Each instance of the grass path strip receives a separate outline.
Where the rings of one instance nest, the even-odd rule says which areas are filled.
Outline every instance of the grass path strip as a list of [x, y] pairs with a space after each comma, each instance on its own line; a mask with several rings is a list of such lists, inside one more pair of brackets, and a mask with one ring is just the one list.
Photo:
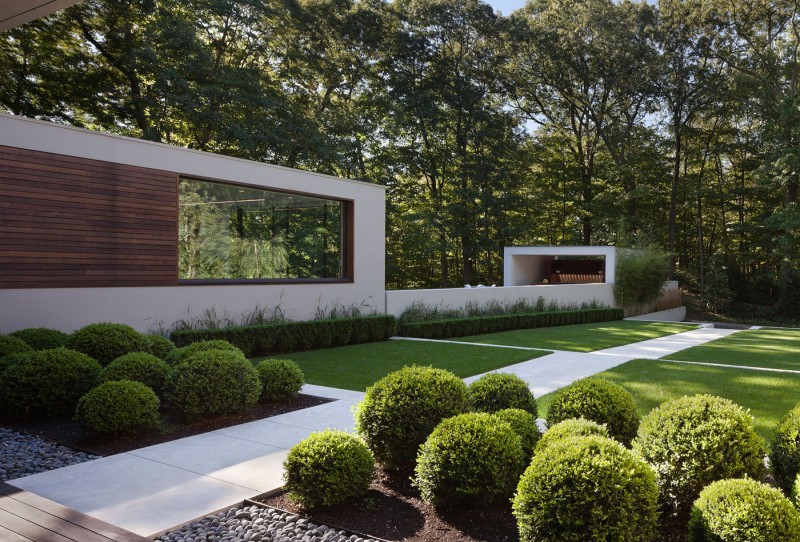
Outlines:
[[658, 361], [663, 361], [673, 363], [692, 365], [696, 365], [734, 369], [740, 369], [758, 371], [783, 373], [800, 374], [800, 370], [780, 369], [776, 368], [760, 367], [715, 363], [678, 360], [659, 358]]
[[437, 339], [419, 338], [394, 336], [389, 339], [392, 340], [396, 340], [415, 341], [462, 345], [487, 347], [500, 348], [533, 351], [551, 351], [538, 348], [526, 347], [496, 344], [479, 343], [471, 342]]

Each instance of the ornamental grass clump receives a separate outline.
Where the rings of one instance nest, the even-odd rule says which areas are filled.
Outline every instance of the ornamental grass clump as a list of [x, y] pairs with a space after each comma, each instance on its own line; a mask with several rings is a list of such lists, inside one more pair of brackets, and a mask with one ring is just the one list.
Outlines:
[[777, 489], [750, 479], [729, 479], [714, 482], [703, 489], [692, 507], [688, 530], [688, 542], [800, 542], [800, 513], [784, 495]]
[[113, 360], [123, 355], [133, 352], [147, 351], [147, 343], [141, 334], [131, 327], [123, 324], [107, 323], [94, 323], [83, 327], [73, 333], [66, 342], [67, 348], [84, 353], [96, 360], [103, 366], [107, 365]]
[[514, 408], [499, 410], [493, 414], [498, 419], [509, 424], [514, 432], [519, 437], [523, 452], [525, 463], [528, 463], [541, 436], [534, 416], [525, 410]]
[[40, 327], [38, 328], [28, 328], [16, 331], [9, 334], [24, 341], [35, 350], [43, 350], [57, 348], [65, 346], [66, 342], [69, 338], [69, 334], [53, 329]]
[[657, 501], [658, 491], [653, 472], [637, 455], [615, 440], [598, 436], [568, 437], [551, 442], [543, 449], [536, 452], [530, 465], [521, 477], [513, 503], [513, 512], [516, 519], [521, 542], [578, 542], [593, 541], [648, 542], [653, 540], [657, 530]]
[[342, 431], [334, 430], [325, 430], [311, 435], [292, 447], [284, 463], [285, 488], [291, 501], [306, 509], [338, 504], [362, 495], [368, 491], [375, 472], [375, 461], [370, 451], [361, 439]]
[[413, 483], [420, 491], [422, 499], [437, 506], [468, 505], [477, 505], [507, 500], [513, 492], [525, 465], [520, 439], [509, 424], [488, 413], [467, 413], [443, 420], [431, 433], [419, 451]]
[[161, 395], [165, 387], [170, 372], [170, 368], [164, 361], [153, 355], [142, 352], [134, 352], [122, 356], [114, 360], [101, 371], [99, 382], [123, 380], [128, 380], [142, 383], [154, 391], [157, 395]]
[[363, 401], [358, 405], [355, 416], [356, 428], [379, 463], [389, 470], [410, 472], [414, 467], [419, 447], [442, 420], [471, 410], [467, 388], [463, 381], [451, 372], [431, 367], [409, 366], [389, 374], [368, 388]]
[[304, 383], [304, 375], [300, 367], [294, 361], [286, 359], [267, 359], [260, 362], [256, 367], [262, 386], [262, 390], [260, 398], [260, 402], [271, 402], [288, 401], [297, 396]]
[[509, 408], [516, 408], [524, 410], [537, 417], [537, 406], [534, 396], [526, 382], [516, 375], [507, 373], [490, 373], [481, 377], [468, 386], [470, 396], [474, 409], [480, 412], [494, 412]]
[[639, 420], [634, 399], [624, 388], [607, 380], [599, 378], [588, 378], [576, 382], [558, 391], [548, 410], [547, 419], [548, 426], [554, 425], [564, 420], [572, 418], [584, 418], [605, 425], [611, 437], [628, 446], [636, 435]]
[[692, 505], [703, 488], [717, 480], [746, 477], [760, 479], [763, 475], [765, 450], [763, 441], [755, 432], [751, 415], [730, 400], [708, 395], [696, 395], [666, 402], [652, 410], [642, 421], [637, 438], [632, 443], [633, 449], [654, 469], [659, 488], [663, 522], [667, 528], [684, 529]]
[[157, 426], [160, 420], [159, 410], [160, 402], [154, 391], [142, 383], [127, 380], [105, 382], [92, 389], [79, 400], [74, 417], [89, 432], [99, 434], [133, 434]]
[[569, 437], [590, 436], [598, 436], [611, 438], [605, 425], [601, 425], [593, 421], [582, 418], [571, 418], [560, 422], [548, 428], [546, 432], [542, 435], [538, 443], [535, 448], [535, 452], [538, 453], [546, 447], [553, 443]]
[[256, 404], [261, 392], [261, 384], [256, 370], [240, 351], [218, 350], [209, 350], [196, 353], [175, 368], [170, 379], [169, 394], [173, 407], [186, 419], [195, 419], [204, 415], [216, 415], [232, 413], [248, 409]]
[[771, 447], [770, 461], [776, 485], [787, 495], [791, 494], [793, 484], [800, 471], [800, 403], [781, 418], [777, 426]]
[[102, 368], [99, 363], [85, 354], [64, 348], [59, 348], [32, 352], [24, 358], [14, 363], [3, 372], [3, 377], [0, 381], [0, 411], [9, 418], [27, 419], [52, 418], [72, 414], [80, 398], [94, 386]]

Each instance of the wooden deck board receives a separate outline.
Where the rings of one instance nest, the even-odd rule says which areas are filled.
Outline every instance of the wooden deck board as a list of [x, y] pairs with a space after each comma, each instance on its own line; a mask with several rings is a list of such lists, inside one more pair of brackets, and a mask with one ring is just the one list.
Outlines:
[[145, 538], [49, 500], [0, 482], [0, 538], [3, 542], [7, 539], [12, 542], [150, 542]]

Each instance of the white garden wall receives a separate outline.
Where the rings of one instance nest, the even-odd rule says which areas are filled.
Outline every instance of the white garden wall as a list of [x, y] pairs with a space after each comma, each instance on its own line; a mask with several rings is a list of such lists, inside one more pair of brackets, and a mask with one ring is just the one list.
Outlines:
[[386, 313], [398, 316], [415, 302], [421, 302], [427, 305], [441, 305], [456, 309], [462, 307], [469, 302], [483, 304], [493, 301], [504, 303], [525, 299], [534, 303], [541, 297], [547, 302], [555, 301], [562, 305], [579, 305], [594, 302], [609, 306], [614, 306], [613, 284], [571, 284], [569, 285], [551, 285], [439, 289], [417, 290], [394, 290], [386, 291]]

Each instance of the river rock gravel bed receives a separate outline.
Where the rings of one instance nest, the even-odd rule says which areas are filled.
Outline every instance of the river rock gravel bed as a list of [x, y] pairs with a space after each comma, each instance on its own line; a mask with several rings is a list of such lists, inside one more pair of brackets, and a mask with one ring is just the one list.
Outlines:
[[272, 508], [250, 505], [242, 505], [198, 520], [180, 529], [166, 533], [156, 539], [161, 542], [380, 542], [375, 539], [361, 537], [351, 533], [324, 525], [317, 524], [299, 515]]
[[6, 481], [100, 458], [100, 456], [78, 451], [26, 433], [22, 433], [0, 426], [0, 481]]

